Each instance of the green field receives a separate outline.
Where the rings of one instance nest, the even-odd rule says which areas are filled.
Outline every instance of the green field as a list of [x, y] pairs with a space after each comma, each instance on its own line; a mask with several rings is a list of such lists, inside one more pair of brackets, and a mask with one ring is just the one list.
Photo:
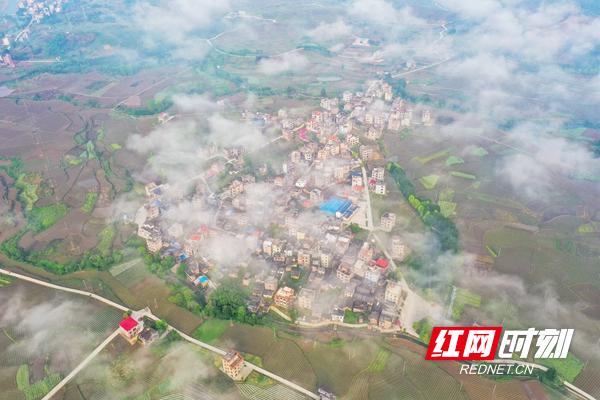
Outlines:
[[450, 174], [451, 175], [455, 177], [461, 178], [469, 180], [476, 180], [477, 178], [477, 176], [463, 172], [457, 171], [451, 171]]
[[415, 157], [416, 160], [423, 165], [428, 163], [434, 160], [448, 156], [451, 150], [452, 149], [446, 149], [431, 154], [427, 156], [417, 157]]
[[574, 382], [574, 381], [584, 368], [584, 363], [576, 357], [571, 353], [569, 353], [566, 359], [552, 359], [534, 360], [537, 362], [548, 367], [554, 368], [559, 376], [569, 382]]
[[68, 206], [62, 203], [58, 203], [39, 207], [34, 207], [28, 215], [29, 225], [34, 231], [39, 232], [47, 229], [51, 227], [59, 220], [68, 214], [69, 210]]
[[461, 316], [466, 306], [477, 308], [481, 307], [481, 296], [480, 296], [465, 289], [457, 288], [452, 309], [452, 319], [456, 320], [460, 320]]
[[455, 156], [451, 156], [447, 158], [445, 164], [446, 166], [450, 166], [462, 164], [464, 163], [464, 160], [462, 158]]
[[199, 326], [194, 332], [193, 337], [199, 340], [209, 343], [215, 342], [227, 330], [231, 323], [230, 321], [224, 320], [212, 319], [208, 319]]
[[430, 190], [435, 188], [440, 177], [441, 176], [433, 174], [431, 175], [424, 176], [419, 179], [419, 180], [425, 189], [426, 189]]
[[86, 195], [85, 200], [83, 205], [81, 206], [81, 210], [86, 213], [88, 213], [88, 214], [92, 212], [99, 196], [97, 192], [95, 191], [90, 191], [86, 193]]

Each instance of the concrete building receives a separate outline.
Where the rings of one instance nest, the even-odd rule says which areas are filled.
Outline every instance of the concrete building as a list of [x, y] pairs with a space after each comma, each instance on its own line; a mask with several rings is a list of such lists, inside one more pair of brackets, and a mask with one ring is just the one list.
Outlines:
[[315, 290], [307, 288], [302, 288], [299, 293], [298, 300], [298, 306], [303, 309], [312, 310], [313, 303], [315, 299], [316, 295], [316, 294]]
[[284, 308], [288, 308], [293, 305], [294, 300], [295, 296], [295, 291], [291, 288], [286, 286], [278, 289], [273, 299], [275, 304], [280, 307]]
[[242, 370], [244, 366], [244, 359], [241, 354], [235, 351], [231, 350], [224, 355], [222, 359], [222, 367], [224, 372], [232, 379], [237, 381], [242, 380]]
[[380, 225], [382, 230], [386, 232], [391, 232], [395, 225], [396, 221], [396, 214], [394, 213], [387, 212], [382, 215]]
[[133, 316], [129, 316], [122, 320], [119, 325], [119, 334], [128, 341], [131, 345], [135, 344], [141, 331], [143, 330], [144, 326], [142, 319], [137, 319]]

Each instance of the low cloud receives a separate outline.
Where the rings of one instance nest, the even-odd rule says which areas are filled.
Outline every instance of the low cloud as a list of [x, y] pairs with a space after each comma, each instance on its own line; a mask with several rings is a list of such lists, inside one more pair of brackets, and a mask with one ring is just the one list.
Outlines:
[[286, 72], [294, 72], [302, 70], [308, 66], [309, 62], [306, 57], [296, 52], [289, 52], [282, 55], [270, 58], [262, 59], [259, 63], [257, 69], [259, 73], [266, 75], [274, 75]]
[[308, 32], [307, 35], [315, 40], [320, 41], [328, 41], [351, 35], [352, 28], [341, 19], [336, 20], [338, 21], [327, 23], [323, 22], [313, 29]]

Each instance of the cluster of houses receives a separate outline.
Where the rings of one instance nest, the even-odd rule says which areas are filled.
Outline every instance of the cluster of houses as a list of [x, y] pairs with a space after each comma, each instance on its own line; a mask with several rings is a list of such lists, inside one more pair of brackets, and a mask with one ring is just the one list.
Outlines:
[[[284, 310], [296, 309], [305, 323], [328, 321], [343, 322], [350, 311], [355, 317], [353, 321], [385, 329], [399, 328], [402, 308], [406, 294], [395, 281], [392, 271], [394, 262], [403, 260], [410, 250], [397, 230], [395, 213], [383, 211], [374, 227], [369, 226], [366, 194], [385, 196], [387, 192], [385, 161], [377, 142], [384, 132], [392, 132], [414, 123], [412, 109], [402, 100], [394, 97], [391, 86], [382, 81], [371, 82], [364, 93], [344, 92], [341, 98], [322, 98], [318, 109], [306, 119], [291, 116], [283, 109], [275, 115], [244, 112], [244, 118], [264, 127], [279, 126], [283, 138], [294, 144], [287, 157], [280, 165], [247, 165], [245, 148], [240, 146], [213, 150], [219, 156], [208, 166], [191, 195], [165, 184], [149, 183], [146, 188], [147, 203], [136, 212], [138, 235], [145, 240], [149, 251], [173, 255], [183, 264], [191, 286], [207, 289], [222, 276], [235, 276], [244, 266], [243, 284], [252, 288], [247, 310], [256, 313], [266, 312], [272, 306]], [[251, 270], [249, 260], [242, 260], [236, 265], [221, 265], [210, 257], [209, 247], [225, 236], [246, 243], [250, 258], [259, 262], [261, 269]], [[209, 222], [194, 225], [194, 216], [190, 215], [188, 225], [162, 219], [169, 207], [176, 207], [178, 202], [188, 202], [196, 212], [213, 215]], [[389, 233], [385, 250], [366, 238], [358, 239], [356, 227]], [[430, 112], [423, 110], [420, 123], [431, 124]], [[259, 203], [254, 189], [260, 185]]]
[[20, 12], [31, 17], [33, 22], [39, 22], [43, 19], [56, 13], [60, 13], [68, 0], [19, 0], [17, 3], [17, 7]]

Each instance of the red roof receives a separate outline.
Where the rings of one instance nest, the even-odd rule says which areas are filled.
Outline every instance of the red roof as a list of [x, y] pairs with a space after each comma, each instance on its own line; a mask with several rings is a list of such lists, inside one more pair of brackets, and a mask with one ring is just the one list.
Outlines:
[[389, 264], [389, 262], [388, 260], [383, 258], [380, 258], [376, 260], [376, 265], [381, 268], [387, 268]]
[[130, 316], [129, 317], [121, 321], [119, 325], [120, 325], [121, 329], [122, 327], [125, 331], [129, 332], [130, 331], [138, 325], [138, 323], [135, 319]]

